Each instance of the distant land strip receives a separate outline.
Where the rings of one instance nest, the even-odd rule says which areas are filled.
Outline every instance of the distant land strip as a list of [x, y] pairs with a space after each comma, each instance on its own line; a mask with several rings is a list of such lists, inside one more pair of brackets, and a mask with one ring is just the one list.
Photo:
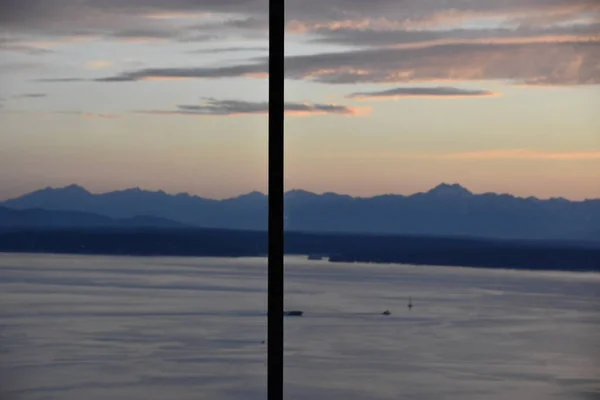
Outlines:
[[[600, 272], [600, 244], [592, 242], [494, 240], [455, 237], [445, 237], [285, 232], [286, 255], [316, 255], [328, 258], [332, 262], [391, 263], [421, 265], [454, 266], [468, 267]], [[81, 254], [86, 255], [227, 257], [264, 257], [267, 252], [267, 232], [218, 229], [143, 228], [125, 229], [102, 229], [61, 229], [5, 231], [0, 233], [0, 252]]]

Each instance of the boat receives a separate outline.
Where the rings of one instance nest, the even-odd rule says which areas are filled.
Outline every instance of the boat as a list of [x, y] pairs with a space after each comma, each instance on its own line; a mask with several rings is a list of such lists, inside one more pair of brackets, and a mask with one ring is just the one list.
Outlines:
[[303, 315], [303, 311], [295, 310], [293, 311], [284, 311], [284, 316], [301, 316]]
[[413, 305], [412, 302], [411, 297], [409, 297], [409, 301], [408, 306], [409, 310], [412, 309]]

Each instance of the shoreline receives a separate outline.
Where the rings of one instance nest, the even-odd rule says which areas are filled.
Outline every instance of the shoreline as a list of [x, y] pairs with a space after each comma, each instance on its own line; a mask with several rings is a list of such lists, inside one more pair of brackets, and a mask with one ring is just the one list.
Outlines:
[[[600, 248], [595, 245], [587, 247], [580, 243], [533, 242], [527, 241], [405, 236], [386, 236], [285, 232], [285, 255], [299, 255], [307, 257], [317, 255], [333, 265], [338, 262], [351, 263], [397, 264], [420, 266], [448, 266], [474, 268], [589, 272], [600, 272]], [[196, 230], [59, 230], [0, 232], [0, 252], [11, 253], [133, 256], [212, 257], [240, 258], [245, 257], [265, 257], [267, 253], [267, 233], [263, 232], [200, 229]]]

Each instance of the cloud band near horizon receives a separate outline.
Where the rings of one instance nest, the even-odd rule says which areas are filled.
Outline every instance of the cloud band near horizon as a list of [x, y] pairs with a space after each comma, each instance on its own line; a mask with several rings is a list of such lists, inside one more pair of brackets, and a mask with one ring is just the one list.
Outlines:
[[500, 93], [483, 90], [471, 90], [452, 87], [401, 87], [382, 91], [362, 92], [357, 92], [349, 94], [347, 98], [363, 100], [372, 100], [391, 99], [420, 97], [423, 98], [446, 98], [495, 97], [500, 96]]
[[[175, 110], [136, 110], [135, 113], [142, 114], [165, 115], [176, 115], [206, 117], [207, 116], [240, 116], [268, 114], [268, 102], [254, 102], [234, 100], [221, 100], [210, 98], [206, 98], [200, 105], [178, 105]], [[285, 105], [285, 113], [289, 116], [299, 116], [322, 115], [326, 114], [346, 116], [355, 116], [364, 115], [369, 109], [344, 106], [335, 104], [301, 103], [287, 102]]]

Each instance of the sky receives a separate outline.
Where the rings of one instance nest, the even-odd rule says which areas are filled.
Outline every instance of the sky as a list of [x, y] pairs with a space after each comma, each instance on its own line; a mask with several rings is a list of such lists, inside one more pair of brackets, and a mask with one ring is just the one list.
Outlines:
[[[286, 188], [367, 196], [388, 193], [407, 194], [426, 190], [442, 182], [458, 182], [474, 192], [496, 192], [539, 197], [600, 198], [600, 52], [600, 0], [286, 0]], [[267, 188], [268, 0], [0, 0], [0, 200], [49, 186], [81, 185], [96, 193], [133, 187], [222, 198]]]

